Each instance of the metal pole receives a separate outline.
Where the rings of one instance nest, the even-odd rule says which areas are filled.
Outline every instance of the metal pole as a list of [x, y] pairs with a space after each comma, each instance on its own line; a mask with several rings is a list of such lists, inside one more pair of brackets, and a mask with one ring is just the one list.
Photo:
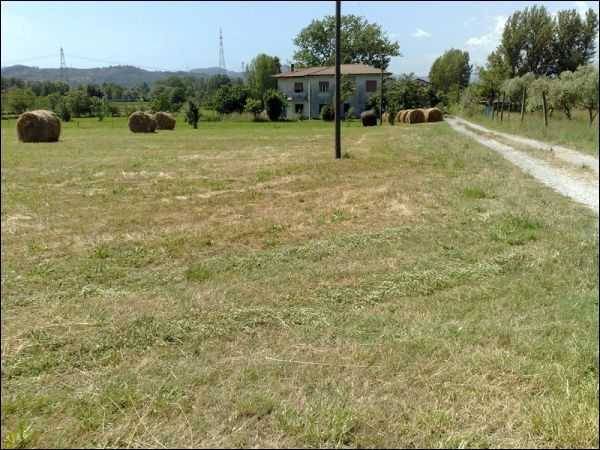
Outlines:
[[340, 83], [341, 79], [340, 68], [340, 39], [341, 17], [341, 0], [336, 0], [336, 20], [335, 49], [335, 159], [341, 159], [341, 115]]

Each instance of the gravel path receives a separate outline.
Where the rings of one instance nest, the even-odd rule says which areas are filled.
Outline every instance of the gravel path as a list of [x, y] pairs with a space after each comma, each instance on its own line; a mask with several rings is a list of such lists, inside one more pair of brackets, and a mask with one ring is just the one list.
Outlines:
[[[590, 208], [598, 215], [599, 209], [599, 191], [598, 180], [591, 182], [575, 175], [565, 170], [554, 167], [544, 161], [534, 158], [523, 152], [515, 150], [514, 148], [487, 137], [482, 136], [464, 127], [464, 119], [448, 118], [446, 120], [452, 128], [458, 132], [468, 136], [485, 146], [497, 152], [535, 178], [560, 193]], [[487, 132], [486, 128], [481, 127]]]
[[536, 149], [550, 151], [558, 158], [566, 162], [579, 166], [585, 165], [591, 169], [597, 176], [599, 173], [599, 160], [591, 155], [586, 155], [574, 150], [569, 149], [558, 145], [553, 145], [536, 140], [488, 129], [459, 117], [452, 118], [459, 123], [480, 131], [506, 139], [516, 143], [526, 145]]

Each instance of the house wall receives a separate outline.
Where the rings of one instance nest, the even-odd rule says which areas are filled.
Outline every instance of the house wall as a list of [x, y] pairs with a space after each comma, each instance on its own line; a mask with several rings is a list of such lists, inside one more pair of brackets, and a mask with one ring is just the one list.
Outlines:
[[[288, 118], [300, 118], [295, 112], [295, 104], [303, 104], [303, 115], [305, 118], [309, 117], [309, 99], [310, 101], [310, 118], [320, 118], [320, 104], [333, 104], [335, 93], [335, 76], [309, 76], [307, 77], [289, 77], [277, 79], [278, 89], [289, 99], [286, 113]], [[356, 84], [355, 94], [350, 99], [345, 102], [354, 108], [357, 117], [365, 109], [366, 103], [371, 96], [379, 92], [380, 86], [380, 76], [372, 75], [351, 75]], [[366, 91], [366, 80], [373, 80], [377, 82], [377, 90], [372, 93]], [[319, 91], [319, 81], [329, 81], [329, 90], [325, 94]], [[294, 84], [302, 81], [304, 90], [300, 93], [294, 93]]]

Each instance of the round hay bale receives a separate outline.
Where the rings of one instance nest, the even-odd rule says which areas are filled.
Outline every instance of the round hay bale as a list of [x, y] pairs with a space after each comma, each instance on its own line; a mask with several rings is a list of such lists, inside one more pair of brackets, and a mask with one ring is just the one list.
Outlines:
[[424, 110], [425, 116], [425, 121], [428, 122], [434, 122], [443, 121], [443, 114], [441, 110], [437, 108], [429, 108]]
[[423, 110], [421, 109], [413, 109], [415, 110], [410, 110], [405, 117], [406, 124], [407, 123], [412, 124], [417, 123], [421, 123], [425, 122], [425, 114]]
[[59, 138], [61, 130], [61, 123], [59, 118], [52, 111], [44, 110], [36, 110], [27, 112], [21, 114], [16, 123], [18, 139], [22, 142], [56, 142]]
[[363, 111], [360, 116], [361, 118], [362, 125], [366, 127], [367, 126], [376, 126], [377, 124], [377, 116], [374, 110], [366, 110], [368, 111]]
[[157, 126], [157, 122], [150, 114], [140, 111], [136, 111], [129, 116], [128, 123], [129, 129], [133, 132], [143, 132], [148, 133], [154, 132]]
[[404, 115], [404, 114], [406, 110], [401, 110], [396, 114], [395, 123], [402, 123]]
[[171, 114], [164, 112], [157, 112], [154, 116], [156, 123], [156, 128], [163, 130], [172, 130], [175, 128], [176, 120]]

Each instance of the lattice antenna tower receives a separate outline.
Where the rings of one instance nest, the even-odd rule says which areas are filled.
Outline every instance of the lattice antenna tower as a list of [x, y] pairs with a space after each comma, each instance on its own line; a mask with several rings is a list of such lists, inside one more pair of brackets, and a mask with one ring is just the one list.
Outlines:
[[68, 82], [67, 74], [67, 70], [64, 52], [62, 46], [60, 49], [60, 75], [61, 81], [66, 82]]
[[221, 27], [219, 30], [219, 68], [225, 71], [226, 69], [224, 53], [223, 41], [223, 37]]

